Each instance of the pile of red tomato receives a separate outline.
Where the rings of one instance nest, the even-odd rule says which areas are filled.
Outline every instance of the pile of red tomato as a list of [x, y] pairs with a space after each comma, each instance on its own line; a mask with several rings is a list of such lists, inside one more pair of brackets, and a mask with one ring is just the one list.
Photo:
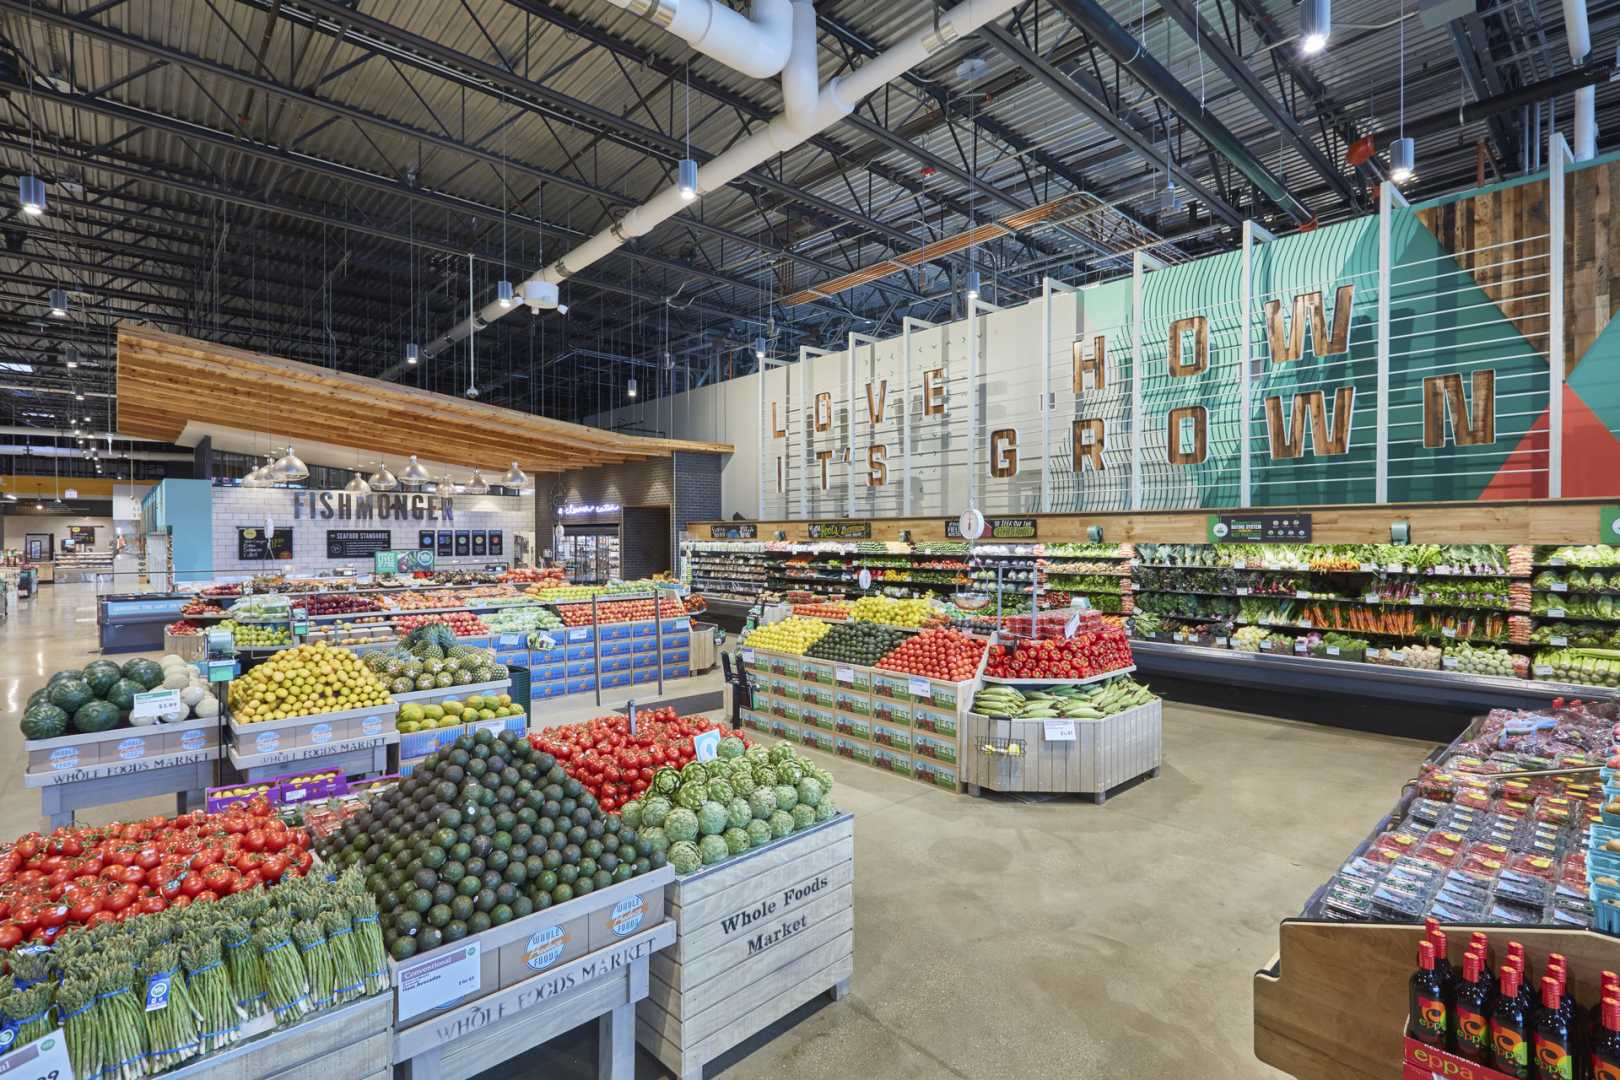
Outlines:
[[[613, 623], [651, 621], [654, 617], [654, 601], [649, 599], [622, 601], [598, 601], [595, 614], [598, 623]], [[581, 626], [590, 625], [592, 621], [592, 609], [588, 603], [559, 605], [557, 611], [566, 626]], [[666, 596], [659, 599], [660, 617], [665, 619], [681, 617], [687, 612], [681, 602], [671, 597]]]
[[0, 949], [8, 949], [25, 940], [52, 942], [60, 933], [80, 925], [95, 925], [219, 898], [288, 876], [302, 876], [313, 864], [306, 830], [284, 825], [262, 796], [218, 814], [192, 813], [100, 827], [58, 829], [48, 836], [30, 832], [0, 854]]
[[1048, 679], [1055, 681], [1086, 678], [1131, 666], [1133, 661], [1131, 651], [1123, 630], [1113, 625], [1101, 625], [1081, 631], [1072, 637], [1020, 642], [1014, 646], [998, 645], [991, 647], [986, 666], [986, 675], [994, 678]]
[[980, 660], [986, 647], [984, 640], [949, 629], [930, 629], [912, 636], [885, 656], [876, 666], [880, 669], [916, 675], [947, 682], [958, 682], [975, 678]]
[[489, 631], [487, 626], [480, 617], [470, 612], [448, 612], [429, 615], [406, 615], [394, 619], [394, 626], [402, 635], [420, 627], [432, 623], [441, 623], [449, 627], [453, 634], [459, 637], [488, 635]]
[[671, 708], [638, 713], [636, 733], [631, 735], [628, 717], [620, 715], [607, 716], [580, 723], [545, 729], [529, 734], [530, 745], [554, 756], [566, 773], [581, 783], [597, 800], [605, 812], [615, 811], [645, 791], [657, 770], [665, 765], [680, 768], [695, 759], [693, 736], [715, 729], [723, 736], [734, 735], [748, 742], [747, 738], [724, 723], [701, 716], [679, 716]]

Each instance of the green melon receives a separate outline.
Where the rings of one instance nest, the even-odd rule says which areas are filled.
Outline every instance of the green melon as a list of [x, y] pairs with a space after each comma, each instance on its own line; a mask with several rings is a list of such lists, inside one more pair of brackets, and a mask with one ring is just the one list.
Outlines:
[[46, 686], [35, 690], [29, 697], [25, 705], [25, 710], [41, 703], [49, 703], [50, 686]]
[[117, 664], [103, 660], [97, 660], [87, 665], [83, 670], [83, 677], [98, 697], [104, 698], [106, 694], [117, 682], [121, 677], [121, 669]]
[[49, 702], [69, 714], [75, 713], [79, 708], [95, 699], [92, 689], [83, 679], [74, 678], [56, 681], [50, 689]]
[[146, 688], [140, 683], [131, 679], [120, 679], [104, 696], [105, 700], [115, 706], [122, 712], [126, 713], [133, 708], [135, 695], [144, 692]]
[[47, 683], [47, 687], [54, 687], [58, 682], [74, 679], [82, 679], [84, 673], [79, 669], [63, 669], [52, 674]]
[[160, 686], [165, 677], [161, 666], [156, 662], [147, 658], [136, 658], [126, 663], [122, 669], [123, 677], [140, 683], [145, 690], [150, 690]]
[[102, 732], [116, 728], [120, 721], [120, 710], [113, 704], [107, 701], [93, 700], [82, 706], [73, 714], [73, 725], [76, 730], [83, 733]]
[[68, 716], [64, 711], [51, 704], [43, 702], [32, 706], [24, 713], [20, 725], [21, 731], [26, 739], [41, 739], [56, 738], [67, 733]]

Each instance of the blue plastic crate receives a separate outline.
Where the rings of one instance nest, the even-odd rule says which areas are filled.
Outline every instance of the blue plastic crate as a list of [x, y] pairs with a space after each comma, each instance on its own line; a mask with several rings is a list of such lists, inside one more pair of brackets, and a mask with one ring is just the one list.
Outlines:
[[457, 637], [457, 644], [470, 646], [480, 648], [491, 648], [495, 640], [491, 635], [483, 635], [481, 636]]
[[646, 653], [642, 654], [636, 654], [632, 659], [632, 665], [633, 669], [650, 668], [656, 669], [659, 665], [659, 658], [656, 653]]
[[664, 670], [664, 679], [684, 678], [690, 676], [690, 670], [688, 666], [682, 665], [681, 666], [667, 667]]
[[631, 674], [627, 671], [603, 676], [602, 681], [603, 688], [613, 688], [631, 685]]
[[599, 671], [606, 673], [626, 671], [630, 669], [630, 658], [625, 656], [603, 658], [599, 666]]

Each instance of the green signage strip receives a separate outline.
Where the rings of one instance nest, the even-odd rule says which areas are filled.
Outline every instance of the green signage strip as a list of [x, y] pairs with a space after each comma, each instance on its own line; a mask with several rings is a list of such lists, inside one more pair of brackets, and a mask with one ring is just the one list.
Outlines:
[[838, 522], [813, 522], [808, 527], [808, 534], [811, 539], [871, 539], [871, 521], [840, 521]]
[[1599, 542], [1612, 545], [1620, 544], [1620, 506], [1605, 506], [1600, 508], [1600, 520], [1601, 524]]
[[1241, 514], [1209, 515], [1207, 519], [1207, 536], [1210, 543], [1240, 543], [1307, 542], [1311, 541], [1311, 515], [1306, 513], [1286, 514]]

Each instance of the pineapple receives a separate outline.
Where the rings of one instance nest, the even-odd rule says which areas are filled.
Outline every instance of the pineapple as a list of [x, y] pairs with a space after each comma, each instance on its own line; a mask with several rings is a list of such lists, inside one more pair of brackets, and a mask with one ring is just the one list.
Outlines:
[[446, 688], [455, 685], [456, 676], [449, 672], [441, 671], [434, 677], [436, 688]]
[[431, 690], [436, 688], [435, 677], [424, 673], [417, 676], [415, 680], [416, 689], [421, 690]]

